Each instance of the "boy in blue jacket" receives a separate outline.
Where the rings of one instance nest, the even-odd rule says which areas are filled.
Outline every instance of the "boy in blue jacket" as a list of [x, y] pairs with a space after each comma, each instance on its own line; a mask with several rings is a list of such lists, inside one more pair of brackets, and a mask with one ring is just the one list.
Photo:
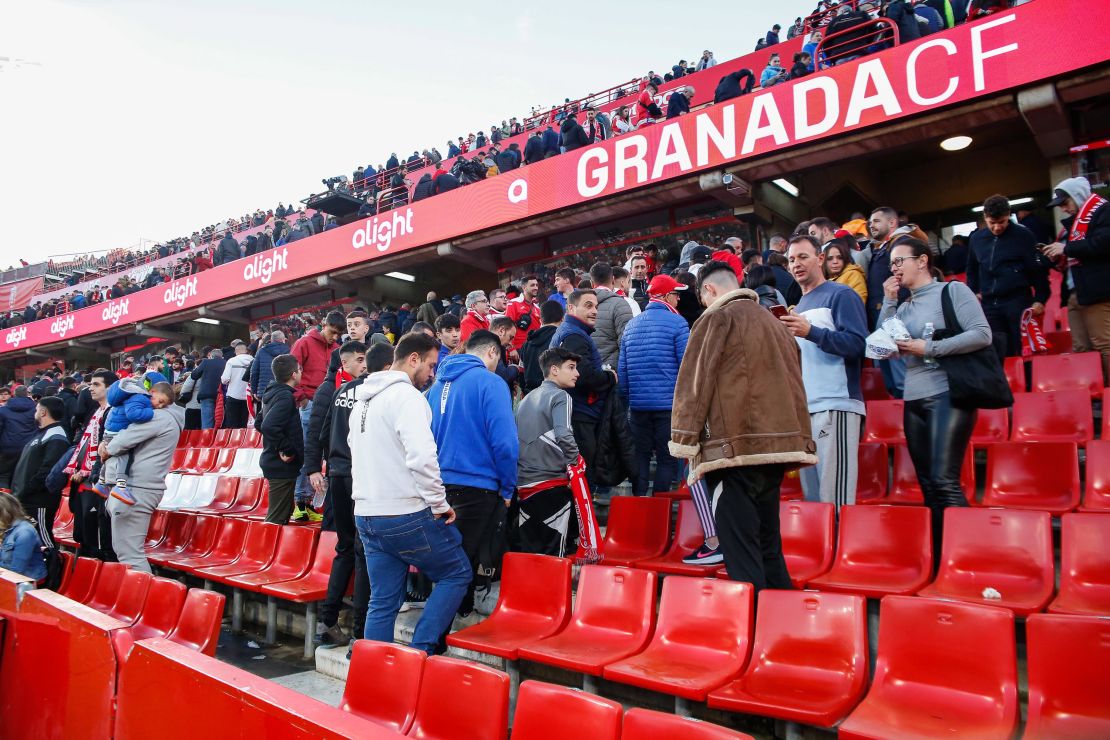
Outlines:
[[[456, 512], [455, 525], [462, 538], [462, 545], [472, 565], [478, 567], [481, 550], [494, 534], [493, 524], [501, 513], [496, 507], [510, 505], [517, 484], [518, 440], [508, 385], [495, 373], [503, 346], [498, 336], [487, 330], [476, 330], [467, 340], [464, 354], [447, 356], [437, 370], [437, 378], [427, 394], [432, 413], [431, 429], [436, 442], [442, 480], [446, 488], [447, 502]], [[474, 585], [473, 581], [459, 608], [459, 614], [466, 617], [473, 609]], [[478, 575], [488, 581], [486, 574]]]
[[[145, 423], [153, 419], [153, 410], [169, 407], [175, 400], [165, 394], [151, 390], [156, 384], [169, 382], [164, 376], [154, 371], [148, 371], [142, 376], [125, 378], [112, 384], [107, 391], [107, 398], [110, 410], [106, 419], [102, 445], [134, 423]], [[110, 495], [128, 505], [133, 505], [136, 501], [126, 486], [132, 458], [129, 453], [124, 464], [122, 457], [114, 456], [101, 464], [98, 478], [92, 489], [105, 499]], [[91, 477], [96, 477], [95, 470]]]

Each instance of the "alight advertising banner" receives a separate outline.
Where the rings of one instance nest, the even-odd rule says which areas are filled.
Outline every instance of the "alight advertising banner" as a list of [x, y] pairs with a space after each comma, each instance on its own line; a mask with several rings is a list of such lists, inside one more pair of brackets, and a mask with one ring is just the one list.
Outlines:
[[708, 169], [716, 168], [799, 144], [825, 139], [1057, 76], [1110, 60], [1110, 44], [1060, 44], [1069, 37], [1078, 13], [1089, 28], [1110, 27], [1110, 3], [1081, 4], [1073, 0], [1042, 0], [786, 84], [777, 86], [557, 157], [393, 211], [155, 288], [58, 317], [16, 327], [0, 335], [0, 353], [95, 333], [115, 325], [145, 320], [212, 303], [261, 287], [323, 274], [386, 254], [392, 255]]

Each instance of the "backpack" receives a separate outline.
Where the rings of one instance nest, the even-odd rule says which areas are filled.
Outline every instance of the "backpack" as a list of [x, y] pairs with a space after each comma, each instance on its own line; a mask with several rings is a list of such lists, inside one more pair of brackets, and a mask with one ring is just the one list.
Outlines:
[[[56, 592], [61, 586], [65, 572], [65, 564], [57, 548], [51, 547], [43, 547], [43, 553], [44, 561], [46, 566], [47, 574], [42, 587]], [[74, 567], [76, 563], [76, 557], [73, 560]]]

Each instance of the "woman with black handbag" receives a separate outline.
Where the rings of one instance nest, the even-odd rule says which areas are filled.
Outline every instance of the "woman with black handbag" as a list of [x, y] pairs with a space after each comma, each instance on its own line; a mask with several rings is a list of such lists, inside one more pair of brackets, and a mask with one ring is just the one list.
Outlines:
[[[991, 346], [991, 330], [976, 297], [967, 286], [960, 282], [944, 283], [935, 281], [932, 251], [924, 241], [904, 236], [893, 245], [890, 257], [892, 276], [884, 284], [885, 295], [880, 321], [897, 315], [913, 338], [896, 342], [900, 353], [906, 360], [904, 428], [908, 448], [926, 504], [931, 510], [934, 562], [939, 559], [945, 508], [969, 505], [960, 484], [961, 468], [976, 420], [978, 405], [969, 404], [960, 391], [950, 388], [950, 378], [955, 378], [956, 372], [945, 359], [966, 356]], [[899, 306], [897, 300], [898, 290], [904, 287], [910, 291], [910, 298]], [[961, 369], [960, 377], [951, 386], [962, 384], [967, 370]], [[945, 303], [950, 303], [949, 315], [955, 322], [945, 320]]]

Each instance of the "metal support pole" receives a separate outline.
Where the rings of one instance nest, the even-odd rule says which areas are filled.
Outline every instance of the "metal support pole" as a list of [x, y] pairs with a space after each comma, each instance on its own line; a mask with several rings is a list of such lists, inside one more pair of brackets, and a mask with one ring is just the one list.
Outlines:
[[277, 625], [277, 605], [276, 598], [272, 596], [267, 596], [266, 619], [266, 624], [265, 641], [267, 645], [272, 645], [276, 643]]
[[598, 677], [589, 674], [585, 674], [583, 680], [583, 690], [589, 693], [595, 694], [595, 695], [599, 693], [599, 689], [600, 681]]
[[692, 717], [691, 704], [689, 700], [685, 698], [676, 696], [674, 706], [674, 713], [681, 717]]
[[242, 631], [243, 609], [243, 605], [242, 592], [236, 588], [233, 592], [232, 619], [232, 631], [238, 633]]
[[507, 659], [502, 659], [503, 669], [509, 676], [510, 680], [509, 695], [509, 711], [510, 725], [515, 714], [516, 705], [519, 691], [520, 679], [519, 662]]
[[309, 659], [313, 657], [314, 651], [313, 638], [316, 632], [317, 616], [317, 607], [315, 602], [310, 602], [307, 604], [306, 617], [306, 627], [304, 647], [304, 658]]

